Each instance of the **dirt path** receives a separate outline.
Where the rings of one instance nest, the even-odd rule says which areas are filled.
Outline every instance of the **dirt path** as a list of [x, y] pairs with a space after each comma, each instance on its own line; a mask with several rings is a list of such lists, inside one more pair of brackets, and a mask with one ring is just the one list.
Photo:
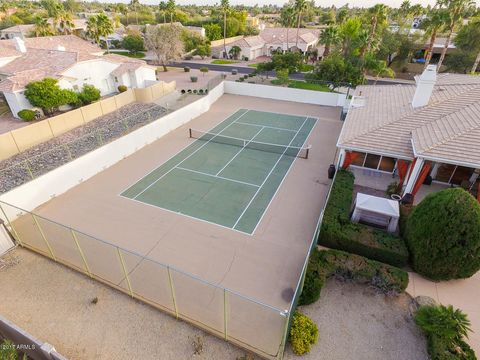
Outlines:
[[[428, 358], [425, 339], [409, 314], [408, 306], [410, 301], [409, 296], [405, 294], [395, 297], [386, 297], [367, 287], [335, 280], [330, 280], [322, 291], [321, 299], [312, 305], [300, 307], [301, 311], [313, 319], [319, 328], [319, 341], [312, 349], [311, 353], [302, 357], [302, 360], [343, 360], [347, 359], [364, 360], [423, 360]], [[298, 359], [288, 347], [285, 358], [289, 360]]]
[[[25, 249], [18, 248], [6, 257], [15, 260], [0, 270], [0, 285], [2, 300], [0, 306], [0, 313], [41, 340], [53, 344], [59, 352], [73, 360], [134, 359], [159, 359], [166, 360], [205, 359], [234, 360], [245, 354], [243, 350], [193, 327], [108, 287]], [[408, 295], [403, 295], [397, 298], [387, 298], [361, 286], [330, 281], [322, 293], [322, 298], [315, 304], [301, 309], [319, 324], [320, 339], [309, 354], [299, 359], [287, 348], [285, 360], [335, 360], [339, 359], [372, 360], [427, 360], [424, 340], [408, 314]], [[192, 343], [195, 336], [200, 336], [204, 345], [202, 354], [194, 356]], [[98, 297], [98, 303], [93, 305], [91, 299]]]

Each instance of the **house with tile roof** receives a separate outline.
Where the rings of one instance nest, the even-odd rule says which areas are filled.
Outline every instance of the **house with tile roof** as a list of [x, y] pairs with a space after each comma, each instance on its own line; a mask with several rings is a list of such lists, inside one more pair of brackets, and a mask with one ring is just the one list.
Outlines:
[[123, 85], [134, 88], [142, 88], [153, 84], [156, 80], [155, 67], [147, 65], [145, 61], [112, 54], [106, 54], [97, 46], [74, 35], [66, 35], [35, 38], [0, 40], [0, 91], [5, 97], [13, 115], [17, 117], [20, 110], [33, 108], [24, 95], [25, 87], [29, 82], [43, 79], [47, 77], [57, 79], [60, 87], [80, 91], [84, 84], [89, 84], [98, 88], [103, 96], [117, 92], [118, 86]]
[[383, 177], [391, 181], [398, 181], [403, 194], [409, 193], [415, 196], [422, 188], [434, 184], [449, 186], [461, 186], [480, 197], [480, 76], [449, 74], [437, 74], [436, 65], [431, 65], [416, 80], [416, 85], [382, 85], [357, 87], [340, 136], [337, 145], [340, 150], [339, 167], [350, 168], [361, 177], [365, 175], [373, 177], [371, 183], [379, 183], [377, 179]]
[[[24, 39], [28, 37], [33, 37], [33, 34], [35, 26], [34, 24], [20, 24], [0, 30], [0, 40], [8, 39], [12, 39], [16, 37]], [[72, 22], [73, 28], [72, 26], [71, 32], [75, 35], [80, 36], [84, 36], [87, 28], [86, 19], [73, 19]], [[53, 19], [48, 19], [48, 23], [53, 26]], [[59, 26], [58, 28], [59, 32], [61, 30]]]
[[[227, 54], [233, 46], [237, 46], [241, 48], [240, 58], [245, 58], [252, 60], [262, 56], [270, 56], [275, 52], [279, 51], [283, 52], [288, 50], [306, 52], [313, 49], [317, 46], [320, 33], [319, 29], [312, 29], [300, 28], [298, 34], [298, 45], [297, 42], [297, 28], [266, 28], [261, 31], [259, 35], [253, 36], [247, 36], [229, 43], [226, 46]], [[212, 48], [212, 54], [217, 57], [222, 57], [224, 49], [223, 44]]]

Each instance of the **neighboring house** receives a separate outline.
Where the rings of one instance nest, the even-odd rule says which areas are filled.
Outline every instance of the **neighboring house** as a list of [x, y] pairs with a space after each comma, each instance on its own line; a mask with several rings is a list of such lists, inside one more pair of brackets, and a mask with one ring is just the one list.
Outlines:
[[[241, 50], [241, 57], [250, 60], [256, 59], [261, 56], [270, 56], [275, 52], [283, 52], [288, 50], [295, 51], [300, 51], [304, 53], [317, 47], [320, 31], [317, 29], [309, 29], [301, 28], [298, 32], [298, 47], [297, 44], [297, 28], [265, 28], [256, 36], [251, 36], [245, 37], [230, 43], [226, 46], [227, 54], [233, 46], [239, 46]], [[223, 53], [223, 45], [212, 48], [212, 54], [216, 57], [222, 57]]]
[[363, 86], [357, 87], [340, 136], [337, 145], [341, 151], [338, 165], [360, 170], [359, 174], [377, 172], [377, 178], [383, 175], [391, 181], [393, 176], [403, 185], [403, 194], [410, 193], [414, 195], [419, 191], [423, 183], [435, 182], [448, 186], [461, 186], [474, 192], [479, 189], [480, 157], [480, 77], [454, 74], [436, 74], [436, 66], [430, 65], [421, 76], [416, 79], [417, 85], [397, 85]]
[[[0, 31], [0, 40], [8, 39], [12, 39], [18, 37], [24, 39], [28, 37], [34, 37], [33, 33], [35, 26], [34, 24], [27, 24], [23, 25], [17, 25], [1, 30]], [[87, 26], [85, 19], [73, 19], [73, 23], [72, 34], [81, 37], [85, 35]], [[53, 25], [53, 20], [49, 18], [48, 23]], [[61, 30], [59, 27], [57, 30]]]
[[113, 54], [103, 55], [104, 51], [98, 47], [73, 35], [34, 38], [5, 40], [0, 40], [0, 92], [4, 94], [13, 115], [17, 117], [18, 111], [32, 107], [24, 95], [25, 86], [31, 81], [40, 80], [46, 77], [57, 78], [60, 88], [71, 89], [77, 91], [81, 89], [84, 84], [90, 84], [100, 89], [102, 96], [117, 92], [118, 85], [123, 85], [134, 88], [142, 88], [156, 82], [155, 67], [147, 65], [144, 61]]

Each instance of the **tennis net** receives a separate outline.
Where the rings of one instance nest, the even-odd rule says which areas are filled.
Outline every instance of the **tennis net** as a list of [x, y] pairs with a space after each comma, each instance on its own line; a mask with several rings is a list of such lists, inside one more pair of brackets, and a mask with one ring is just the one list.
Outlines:
[[294, 157], [298, 157], [308, 159], [310, 146], [306, 147], [299, 147], [253, 141], [246, 139], [237, 138], [213, 133], [193, 129], [189, 128], [189, 137], [205, 141], [218, 143], [235, 146], [267, 152], [276, 153]]

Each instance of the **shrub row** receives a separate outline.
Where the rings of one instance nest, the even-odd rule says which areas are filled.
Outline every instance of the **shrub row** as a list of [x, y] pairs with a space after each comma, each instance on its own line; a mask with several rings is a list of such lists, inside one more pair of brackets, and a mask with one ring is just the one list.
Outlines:
[[192, 89], [187, 89], [189, 90], [182, 89], [181, 92], [181, 94], [189, 93], [189, 94], [193, 93], [194, 94], [200, 94], [198, 95], [208, 94], [208, 89]]
[[305, 278], [303, 289], [300, 297], [299, 304], [304, 305], [310, 304], [318, 300], [322, 289], [328, 277], [333, 276], [337, 276], [363, 284], [368, 284], [377, 288], [385, 293], [396, 293], [403, 292], [408, 285], [408, 276], [407, 272], [395, 267], [357, 255], [337, 250], [320, 250], [314, 249], [310, 257]]
[[407, 264], [409, 255], [408, 251], [403, 239], [383, 231], [360, 224], [350, 222], [350, 211], [353, 197], [354, 177], [351, 172], [344, 170], [340, 170], [337, 174], [324, 215], [319, 239], [319, 243], [330, 248], [343, 250], [396, 266], [403, 266]]

